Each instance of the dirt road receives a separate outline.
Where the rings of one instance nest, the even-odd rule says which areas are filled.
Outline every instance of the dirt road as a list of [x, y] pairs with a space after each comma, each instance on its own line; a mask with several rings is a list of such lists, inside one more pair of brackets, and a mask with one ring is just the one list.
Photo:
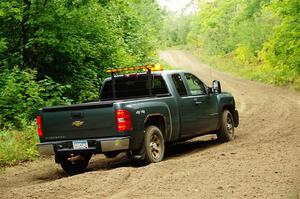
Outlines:
[[210, 136], [195, 139], [168, 148], [165, 160], [159, 163], [137, 168], [132, 167], [124, 155], [110, 160], [106, 159], [101, 155], [94, 157], [89, 167], [89, 172], [74, 176], [67, 176], [51, 158], [23, 164], [0, 171], [0, 197], [5, 198], [295, 198], [300, 199], [300, 93], [286, 89], [269, 86], [234, 77], [224, 73], [215, 71], [200, 63], [195, 57], [188, 53], [180, 51], [163, 51], [160, 57], [175, 67], [180, 67], [193, 72], [210, 85], [211, 79], [220, 79], [223, 89], [232, 93], [236, 97], [240, 116], [240, 125], [236, 132], [236, 139], [230, 143], [219, 144]]

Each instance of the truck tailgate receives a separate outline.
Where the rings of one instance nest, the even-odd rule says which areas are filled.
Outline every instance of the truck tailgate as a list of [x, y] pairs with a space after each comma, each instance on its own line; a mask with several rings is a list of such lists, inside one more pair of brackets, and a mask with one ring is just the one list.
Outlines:
[[115, 117], [113, 105], [113, 102], [96, 102], [92, 103], [86, 103], [77, 105], [43, 108], [41, 114], [42, 118], [43, 138], [40, 140], [47, 141], [63, 140], [97, 138], [112, 136], [117, 136]]

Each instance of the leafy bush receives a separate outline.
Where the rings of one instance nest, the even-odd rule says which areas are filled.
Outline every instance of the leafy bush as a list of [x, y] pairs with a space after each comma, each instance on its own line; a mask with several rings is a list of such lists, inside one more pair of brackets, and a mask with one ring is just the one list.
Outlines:
[[38, 141], [38, 137], [36, 131], [36, 127], [32, 124], [28, 126], [23, 130], [22, 131], [12, 130], [9, 131], [5, 130], [0, 131], [0, 165], [8, 165], [15, 164], [22, 161], [34, 160], [35, 159], [39, 156], [35, 146]]
[[14, 127], [19, 128], [23, 128], [35, 118], [38, 109], [44, 106], [47, 106], [61, 104], [70, 103], [70, 100], [64, 97], [63, 98], [63, 94], [68, 87], [69, 86], [62, 86], [59, 84], [54, 82], [49, 78], [43, 79], [45, 80], [36, 81], [36, 77], [37, 71], [28, 69], [26, 70], [20, 70], [17, 66], [12, 70], [6, 69], [0, 73], [0, 128], [4, 128], [8, 129]]

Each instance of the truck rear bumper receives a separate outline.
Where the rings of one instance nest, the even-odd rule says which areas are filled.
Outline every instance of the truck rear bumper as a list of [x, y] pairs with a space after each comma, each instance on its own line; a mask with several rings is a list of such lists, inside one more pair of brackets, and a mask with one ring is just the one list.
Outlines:
[[50, 142], [41, 143], [37, 144], [38, 152], [39, 150], [40, 155], [53, 155], [57, 152], [76, 152], [80, 151], [81, 153], [85, 151], [88, 151], [94, 153], [98, 153], [114, 151], [123, 151], [129, 149], [130, 138], [128, 137], [116, 137], [112, 138], [108, 138], [90, 139], [87, 140], [89, 147], [85, 149], [76, 150], [78, 149], [73, 149], [73, 140], [60, 141]]

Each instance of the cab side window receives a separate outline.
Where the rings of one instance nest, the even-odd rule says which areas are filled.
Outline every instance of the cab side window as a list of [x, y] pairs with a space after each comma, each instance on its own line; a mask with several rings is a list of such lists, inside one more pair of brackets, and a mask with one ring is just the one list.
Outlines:
[[187, 96], [187, 91], [185, 87], [182, 79], [180, 75], [181, 74], [173, 74], [172, 77], [173, 82], [179, 95], [182, 96]]
[[195, 76], [191, 74], [185, 73], [187, 74], [184, 74], [187, 81], [188, 86], [190, 89], [191, 94], [192, 96], [197, 95], [203, 95], [207, 94], [205, 86], [201, 80], [200, 80]]

